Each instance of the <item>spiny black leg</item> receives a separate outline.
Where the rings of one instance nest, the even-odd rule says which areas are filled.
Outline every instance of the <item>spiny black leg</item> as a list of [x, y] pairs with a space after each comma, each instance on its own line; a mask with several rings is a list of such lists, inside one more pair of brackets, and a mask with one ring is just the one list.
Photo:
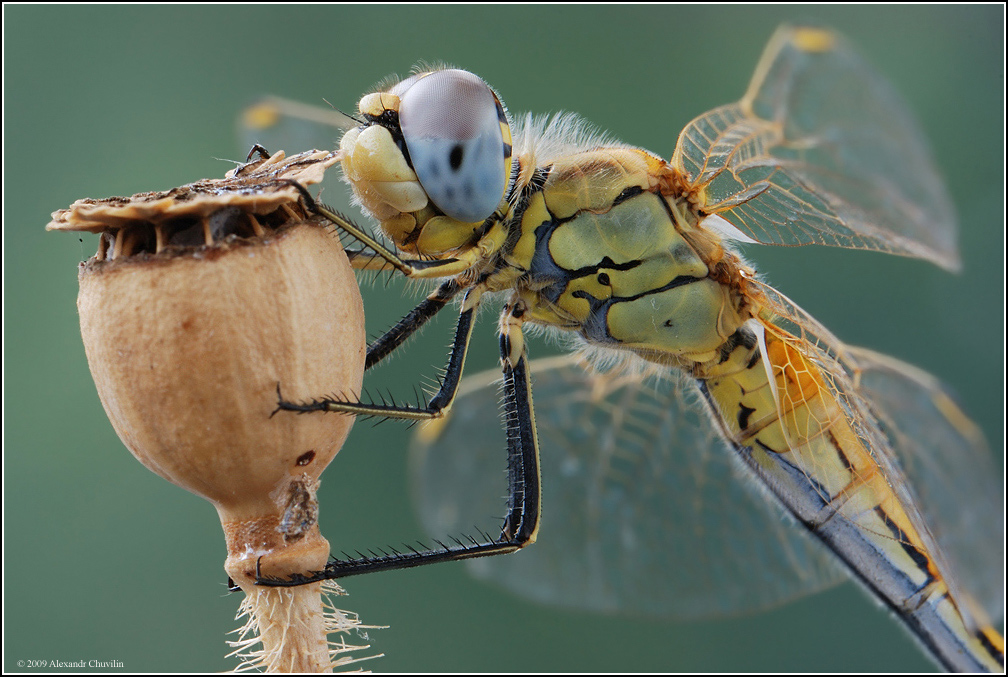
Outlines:
[[372, 250], [383, 259], [405, 275], [410, 276], [413, 270], [409, 264], [401, 259], [398, 255], [379, 243], [364, 230], [349, 219], [316, 202], [308, 190], [299, 182], [288, 179], [281, 179], [277, 182], [294, 187], [300, 194], [305, 207], [308, 212], [322, 216], [331, 222], [337, 227]]
[[417, 421], [440, 418], [453, 402], [460, 382], [466, 356], [481, 292], [470, 289], [464, 299], [452, 347], [439, 390], [425, 406], [403, 406], [393, 402], [371, 403], [355, 402], [335, 397], [316, 399], [303, 403], [290, 402], [280, 399], [276, 411], [291, 411], [302, 413], [321, 411], [349, 413], [362, 416], [375, 416], [405, 419]]
[[517, 544], [521, 547], [535, 541], [538, 530], [541, 512], [541, 488], [540, 461], [529, 377], [527, 370], [527, 356], [524, 352], [514, 367], [504, 366], [504, 417], [507, 435], [509, 492], [508, 513], [504, 524], [502, 537]]
[[271, 157], [271, 153], [259, 143], [254, 143], [246, 158], [246, 163], [249, 163], [252, 159], [253, 155], [258, 154], [262, 160], [266, 160]]
[[407, 568], [440, 562], [511, 553], [534, 542], [538, 531], [541, 502], [539, 457], [526, 355], [520, 329], [520, 316], [512, 313], [513, 321], [504, 323], [505, 329], [500, 340], [504, 375], [504, 400], [507, 435], [509, 492], [508, 513], [499, 537], [492, 541], [486, 533], [480, 532], [481, 540], [470, 537], [465, 541], [454, 539], [450, 545], [437, 540], [438, 549], [406, 547], [410, 552], [393, 551], [371, 556], [331, 560], [322, 572], [294, 576], [289, 579], [257, 579], [259, 585], [288, 587], [366, 573]]
[[390, 354], [437, 313], [444, 308], [447, 304], [461, 289], [457, 282], [453, 279], [442, 284], [435, 291], [368, 347], [365, 365], [365, 370], [369, 369]]
[[504, 417], [508, 450], [509, 504], [502, 537], [523, 546], [535, 541], [539, 526], [541, 511], [541, 481], [539, 453], [530, 381], [527, 364], [527, 352], [521, 327], [526, 308], [521, 301], [506, 305], [501, 320], [500, 349], [504, 375]]
[[306, 210], [311, 213], [323, 217], [345, 233], [358, 241], [375, 254], [369, 255], [359, 250], [347, 252], [353, 266], [358, 267], [355, 259], [361, 258], [363, 267], [367, 268], [366, 262], [373, 260], [373, 256], [377, 256], [388, 264], [406, 276], [411, 277], [419, 273], [422, 277], [443, 277], [460, 272], [457, 268], [457, 259], [451, 258], [428, 260], [405, 259], [379, 242], [366, 231], [351, 220], [327, 206], [317, 202], [303, 185], [291, 179], [278, 179], [277, 183], [288, 185], [295, 188], [300, 194]]

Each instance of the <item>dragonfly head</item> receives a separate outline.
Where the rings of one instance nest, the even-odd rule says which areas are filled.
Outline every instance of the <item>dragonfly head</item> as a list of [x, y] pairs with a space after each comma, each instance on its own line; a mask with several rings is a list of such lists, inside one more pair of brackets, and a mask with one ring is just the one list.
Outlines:
[[511, 132], [503, 104], [489, 86], [477, 76], [464, 70], [446, 69], [416, 74], [384, 91], [364, 95], [357, 107], [366, 124], [346, 132], [340, 144], [344, 173], [361, 205], [381, 222], [384, 231], [400, 249], [420, 255], [438, 258], [475, 243], [482, 233], [485, 222], [500, 208], [506, 208], [506, 193], [511, 171]]

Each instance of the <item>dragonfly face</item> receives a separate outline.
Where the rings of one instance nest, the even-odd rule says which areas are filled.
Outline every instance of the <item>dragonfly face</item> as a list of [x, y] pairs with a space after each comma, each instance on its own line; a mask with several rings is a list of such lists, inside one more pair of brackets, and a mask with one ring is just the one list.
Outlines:
[[483, 223], [501, 206], [511, 173], [511, 133], [503, 105], [491, 89], [479, 77], [462, 70], [450, 69], [417, 74], [382, 92], [364, 96], [357, 107], [366, 124], [345, 134], [340, 144], [344, 173], [360, 203], [380, 222], [383, 230], [401, 250], [423, 257], [442, 258], [449, 252], [476, 243]]
[[[331, 562], [324, 572], [288, 583], [516, 551], [540, 535], [539, 449], [523, 326], [530, 322], [576, 333], [585, 345], [632, 357], [653, 371], [677, 372], [707, 412], [717, 434], [665, 435], [662, 415], [679, 407], [660, 397], [644, 417], [633, 403], [614, 407], [605, 377], [578, 376], [568, 365], [542, 368], [550, 398], [538, 418], [552, 440], [570, 438], [598, 426], [581, 445], [588, 456], [619, 439], [611, 458], [636, 447], [648, 470], [641, 483], [660, 475], [650, 457], [679, 439], [735, 455], [786, 512], [901, 618], [944, 667], [994, 671], [1003, 666], [1003, 640], [984, 615], [1000, 616], [997, 600], [977, 603], [966, 589], [989, 591], [988, 580], [1004, 567], [998, 544], [963, 555], [956, 535], [940, 528], [973, 515], [995, 515], [982, 529], [996, 536], [996, 493], [986, 476], [984, 442], [931, 378], [893, 360], [845, 345], [789, 299], [761, 281], [733, 250], [733, 242], [789, 246], [823, 244], [924, 258], [949, 269], [957, 268], [955, 213], [915, 121], [889, 86], [836, 35], [823, 29], [783, 27], [771, 41], [742, 100], [703, 114], [686, 126], [670, 159], [588, 135], [570, 116], [510, 124], [501, 101], [478, 76], [452, 69], [422, 73], [360, 100], [362, 125], [346, 133], [340, 146], [345, 174], [357, 198], [399, 249], [385, 249], [351, 220], [305, 201], [366, 247], [348, 252], [355, 268], [393, 267], [412, 279], [441, 278], [441, 286], [368, 349], [368, 368], [383, 359], [457, 295], [463, 294], [459, 324], [441, 388], [427, 402], [411, 407], [321, 398], [306, 403], [280, 402], [280, 409], [443, 420], [456, 399], [475, 312], [487, 292], [507, 294], [498, 329], [503, 370], [509, 502], [501, 533], [433, 550]], [[774, 548], [752, 547], [738, 561], [777, 561], [815, 588], [825, 581], [799, 565], [806, 557], [765, 555]], [[788, 597], [786, 592], [716, 600], [709, 605], [742, 611]], [[915, 455], [961, 459], [943, 479], [915, 470]], [[457, 404], [458, 416], [493, 410], [471, 393]], [[556, 402], [579, 387], [590, 394], [570, 406]], [[658, 420], [642, 434], [625, 421]], [[683, 594], [691, 599], [692, 615], [703, 615], [704, 600]], [[915, 491], [942, 486], [925, 505]], [[624, 402], [642, 401], [638, 378]], [[965, 570], [978, 579], [974, 586], [958, 577]], [[804, 554], [804, 545], [781, 549]]]

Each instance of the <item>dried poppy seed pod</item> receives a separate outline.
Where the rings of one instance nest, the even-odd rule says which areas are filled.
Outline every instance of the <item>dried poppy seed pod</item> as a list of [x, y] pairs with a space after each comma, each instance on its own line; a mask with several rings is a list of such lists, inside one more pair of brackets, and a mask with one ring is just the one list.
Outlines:
[[[83, 200], [55, 213], [48, 229], [101, 232], [98, 254], [80, 266], [78, 307], [87, 359], [103, 406], [119, 437], [141, 463], [166, 479], [211, 501], [218, 510], [228, 546], [227, 572], [245, 591], [264, 646], [253, 658], [270, 669], [315, 671], [331, 667], [318, 584], [292, 591], [259, 589], [254, 586], [257, 562], [263, 576], [282, 577], [324, 568], [330, 544], [318, 533], [316, 491], [319, 476], [347, 437], [353, 418], [342, 414], [317, 416], [273, 415], [280, 386], [286, 399], [297, 399], [336, 389], [354, 397], [360, 391], [365, 353], [363, 306], [355, 278], [337, 237], [303, 212], [296, 189], [282, 180], [316, 183], [337, 155], [316, 151], [285, 159], [282, 153], [238, 168], [222, 180], [208, 180], [164, 192], [101, 200]], [[293, 608], [300, 634], [269, 615], [289, 616]]]

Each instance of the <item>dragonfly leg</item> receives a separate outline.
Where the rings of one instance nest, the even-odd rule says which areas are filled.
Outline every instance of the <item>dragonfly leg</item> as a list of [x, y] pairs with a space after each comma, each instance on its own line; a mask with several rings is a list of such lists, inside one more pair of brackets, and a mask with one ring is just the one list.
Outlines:
[[509, 491], [508, 513], [502, 531], [502, 538], [514, 543], [516, 549], [534, 542], [538, 533], [541, 511], [541, 482], [539, 453], [528, 367], [528, 357], [521, 327], [526, 308], [523, 302], [519, 301], [505, 306], [500, 323], [500, 345], [502, 366], [504, 374], [504, 412], [508, 451], [508, 469]]
[[263, 146], [258, 143], [254, 143], [247, 155], [246, 159], [246, 163], [250, 163], [254, 155], [258, 154], [261, 160], [266, 160], [270, 158], [272, 154]]
[[[290, 411], [302, 413], [319, 411], [348, 413], [365, 416], [377, 416], [418, 421], [443, 417], [453, 402], [459, 385], [472, 332], [473, 324], [481, 293], [478, 287], [467, 292], [462, 304], [462, 308], [443, 380], [437, 393], [424, 406], [405, 406], [394, 403], [368, 403], [333, 397], [325, 397], [302, 403], [290, 402], [279, 397], [277, 411]], [[401, 338], [399, 342], [421, 325], [418, 324]], [[392, 338], [387, 343], [393, 343], [398, 339]], [[375, 361], [384, 356], [380, 355]]]
[[524, 306], [509, 304], [502, 315], [500, 335], [501, 357], [504, 376], [504, 402], [507, 433], [509, 494], [508, 511], [499, 537], [495, 539], [481, 532], [481, 540], [468, 536], [466, 542], [455, 537], [449, 545], [437, 540], [438, 549], [417, 549], [407, 545], [408, 553], [391, 548], [353, 558], [331, 560], [322, 571], [304, 575], [296, 575], [288, 579], [256, 579], [259, 586], [288, 587], [372, 572], [407, 568], [440, 562], [511, 553], [534, 542], [538, 531], [541, 501], [539, 457], [531, 398], [531, 389], [527, 366], [528, 360], [521, 328]]
[[368, 347], [365, 365], [365, 370], [369, 369], [389, 355], [436, 314], [446, 306], [449, 301], [457, 295], [461, 288], [454, 278], [444, 283]]
[[389, 265], [408, 277], [415, 278], [430, 278], [445, 277], [463, 272], [472, 265], [472, 261], [452, 258], [432, 260], [424, 260], [403, 258], [393, 251], [379, 242], [364, 229], [345, 216], [326, 206], [317, 202], [303, 185], [296, 181], [286, 179], [279, 181], [297, 189], [308, 212], [321, 216], [372, 251], [354, 250], [346, 252], [354, 269], [381, 269]]

